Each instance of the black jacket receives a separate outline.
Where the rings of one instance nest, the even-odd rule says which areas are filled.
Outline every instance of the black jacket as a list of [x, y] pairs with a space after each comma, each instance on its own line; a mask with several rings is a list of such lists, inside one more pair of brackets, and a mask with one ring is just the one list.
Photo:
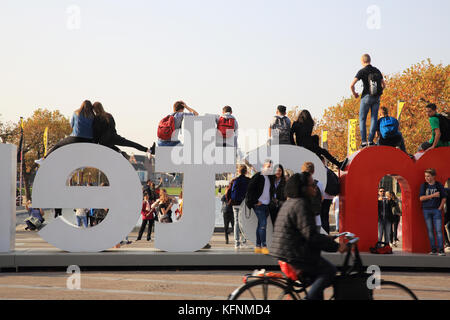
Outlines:
[[[265, 181], [264, 176], [259, 172], [253, 176], [249, 182], [247, 191], [246, 196], [246, 204], [248, 208], [252, 209], [258, 202], [258, 200], [262, 194], [264, 189]], [[274, 175], [268, 176], [270, 183], [270, 199], [273, 199], [274, 191]]]
[[[381, 220], [386, 220], [390, 222], [394, 222], [393, 211], [393, 207], [395, 206], [395, 202], [391, 200], [383, 200], [385, 201], [378, 200], [378, 219]], [[383, 206], [383, 202], [385, 203]]]
[[289, 198], [283, 205], [280, 210], [276, 221], [270, 251], [272, 255], [297, 267], [306, 271], [316, 267], [320, 259], [321, 251], [335, 252], [339, 249], [339, 244], [329, 237], [318, 232], [315, 221], [315, 216], [310, 208], [310, 202], [302, 198]]
[[115, 136], [117, 136], [117, 132], [115, 127], [115, 123], [114, 119], [112, 115], [107, 113], [108, 120], [102, 117], [96, 116], [93, 123], [93, 137], [94, 143], [98, 143], [104, 145], [108, 145], [112, 144], [112, 141]]
[[[274, 187], [274, 195], [276, 195], [276, 199], [279, 201], [286, 201], [285, 191], [286, 181], [285, 179], [281, 179], [279, 184], [277, 188]], [[275, 186], [275, 178], [274, 180], [274, 184]]]

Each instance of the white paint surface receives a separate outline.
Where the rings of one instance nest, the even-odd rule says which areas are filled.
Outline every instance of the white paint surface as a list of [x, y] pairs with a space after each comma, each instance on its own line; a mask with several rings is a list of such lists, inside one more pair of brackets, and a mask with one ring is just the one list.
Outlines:
[[[234, 148], [216, 147], [215, 138], [215, 131], [213, 130], [214, 135], [210, 137], [203, 137], [204, 132], [212, 129], [216, 126], [214, 117], [208, 116], [184, 118], [184, 146], [170, 147], [156, 147], [155, 172], [175, 172], [184, 174], [183, 183], [183, 216], [178, 223], [164, 224], [156, 222], [155, 227], [155, 248], [170, 252], [192, 252], [203, 248], [210, 240], [213, 234], [215, 225], [215, 173], [235, 172], [236, 167]], [[219, 157], [219, 152], [227, 149], [232, 156], [228, 163]], [[216, 155], [215, 160], [210, 154]]]
[[[100, 145], [85, 143], [78, 143], [63, 147], [50, 154], [40, 167], [36, 176], [33, 187], [33, 207], [42, 208], [109, 208], [109, 213], [102, 223], [92, 228], [85, 229], [74, 226], [62, 217], [57, 218], [42, 229], [39, 234], [44, 240], [56, 247], [69, 252], [99, 252], [113, 247], [129, 234], [139, 219], [142, 201], [142, 188], [137, 174], [129, 162], [120, 154], [110, 149]], [[72, 187], [65, 185], [73, 171], [83, 167], [90, 167], [99, 169], [107, 176], [110, 187]]]
[[15, 202], [16, 194], [16, 188], [17, 158], [17, 148], [15, 145], [7, 144], [0, 144], [0, 253], [6, 253], [15, 250], [15, 238], [16, 216], [16, 206]]

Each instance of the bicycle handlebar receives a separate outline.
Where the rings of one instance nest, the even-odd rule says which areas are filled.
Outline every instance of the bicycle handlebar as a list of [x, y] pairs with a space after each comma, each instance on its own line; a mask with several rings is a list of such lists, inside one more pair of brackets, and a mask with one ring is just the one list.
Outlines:
[[337, 238], [345, 236], [346, 238], [350, 240], [354, 238], [355, 238], [355, 234], [348, 232], [345, 232], [341, 233], [337, 235], [334, 236], [335, 239], [337, 239]]

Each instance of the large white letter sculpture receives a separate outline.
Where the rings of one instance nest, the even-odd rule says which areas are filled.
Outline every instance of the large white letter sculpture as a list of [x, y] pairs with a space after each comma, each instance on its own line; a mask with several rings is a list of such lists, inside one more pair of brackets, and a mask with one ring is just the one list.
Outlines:
[[15, 245], [16, 209], [16, 205], [15, 201], [16, 195], [16, 177], [17, 171], [16, 167], [17, 163], [17, 148], [15, 145], [7, 144], [0, 144], [0, 252], [5, 253], [14, 250]]
[[[315, 167], [314, 179], [320, 181], [324, 187], [326, 186], [327, 178], [327, 172], [321, 160], [313, 152], [301, 147], [290, 145], [276, 145], [269, 147], [265, 145], [261, 147], [249, 153], [249, 154], [246, 158], [251, 165], [257, 170], [260, 171], [266, 159], [259, 156], [270, 154], [268, 158], [273, 159], [274, 165], [281, 164], [285, 170], [288, 169], [293, 171], [294, 173], [301, 172], [301, 166], [306, 162], [312, 162]], [[253, 243], [256, 244], [256, 238], [257, 218], [253, 211], [248, 208], [244, 201], [241, 205], [239, 217], [239, 223], [246, 238]], [[266, 231], [266, 241], [268, 246], [270, 246], [272, 240], [273, 226], [270, 217], [268, 217]]]
[[[78, 143], [63, 147], [50, 154], [40, 167], [36, 176], [33, 187], [33, 207], [42, 208], [110, 208], [107, 217], [97, 226], [85, 229], [74, 226], [62, 217], [57, 218], [42, 229], [39, 234], [44, 240], [56, 247], [69, 252], [99, 252], [113, 247], [127, 236], [136, 225], [140, 214], [142, 199], [142, 190], [140, 181], [134, 169], [122, 155], [110, 149], [100, 145], [84, 143]], [[84, 167], [91, 167], [99, 169], [108, 177], [109, 187], [71, 187], [66, 185], [67, 180], [75, 170]]]
[[236, 168], [235, 152], [234, 148], [215, 147], [216, 127], [214, 117], [208, 116], [184, 118], [184, 146], [168, 147], [156, 147], [156, 155], [155, 172], [175, 172], [184, 174], [183, 183], [183, 216], [179, 222], [167, 224], [157, 223], [155, 227], [155, 248], [170, 252], [191, 252], [201, 249], [209, 242], [214, 231], [215, 221], [215, 177], [216, 173], [234, 172]]

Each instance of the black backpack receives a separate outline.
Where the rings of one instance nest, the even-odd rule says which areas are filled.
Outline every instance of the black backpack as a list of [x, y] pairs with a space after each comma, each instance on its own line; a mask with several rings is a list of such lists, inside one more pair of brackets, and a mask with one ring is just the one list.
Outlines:
[[382, 82], [382, 76], [381, 74], [377, 72], [378, 73], [370, 73], [368, 76], [369, 90], [369, 94], [372, 96], [381, 96], [383, 90], [381, 82]]
[[339, 194], [340, 192], [340, 185], [338, 176], [330, 169], [327, 168], [327, 182], [325, 190], [326, 193], [330, 195], [335, 196]]
[[441, 133], [441, 137], [440, 140], [445, 142], [449, 142], [450, 140], [450, 120], [448, 115], [444, 113], [438, 115], [439, 121], [439, 125]]

